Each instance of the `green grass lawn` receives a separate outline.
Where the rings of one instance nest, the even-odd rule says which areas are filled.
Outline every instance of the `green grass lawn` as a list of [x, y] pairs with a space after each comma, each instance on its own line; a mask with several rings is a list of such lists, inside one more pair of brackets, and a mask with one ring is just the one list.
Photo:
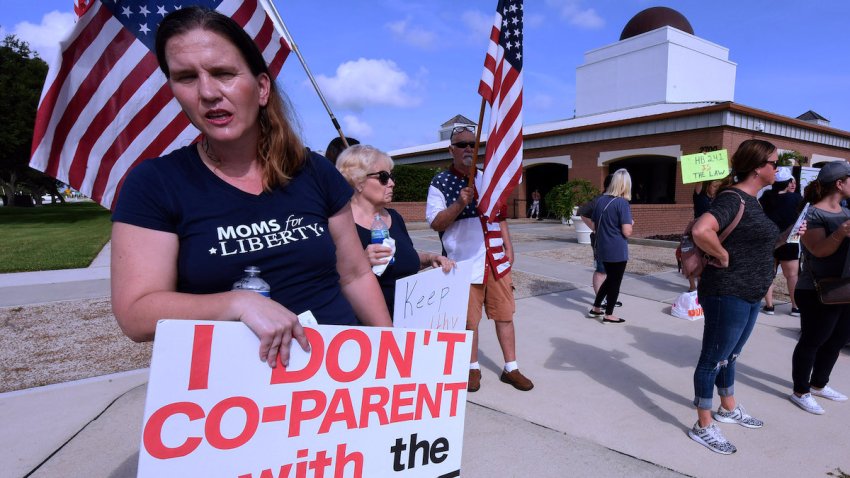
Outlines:
[[78, 268], [87, 267], [110, 238], [110, 211], [92, 202], [53, 204], [31, 208], [0, 207], [0, 273]]

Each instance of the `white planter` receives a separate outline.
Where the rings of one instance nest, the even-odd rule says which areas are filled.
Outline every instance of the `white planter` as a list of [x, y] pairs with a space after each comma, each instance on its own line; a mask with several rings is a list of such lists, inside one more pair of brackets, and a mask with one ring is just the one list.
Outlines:
[[574, 216], [572, 219], [574, 220], [578, 243], [583, 244], [591, 244], [590, 238], [591, 230], [583, 221], [580, 216]]

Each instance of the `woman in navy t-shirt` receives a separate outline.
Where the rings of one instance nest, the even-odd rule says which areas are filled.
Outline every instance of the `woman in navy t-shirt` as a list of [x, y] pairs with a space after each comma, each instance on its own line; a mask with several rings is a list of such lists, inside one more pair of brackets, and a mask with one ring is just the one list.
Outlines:
[[[351, 206], [361, 244], [372, 266], [387, 266], [378, 277], [390, 315], [394, 310], [395, 285], [396, 280], [416, 273], [426, 267], [441, 267], [444, 272], [449, 272], [455, 263], [442, 255], [416, 251], [400, 213], [386, 207], [392, 200], [395, 183], [392, 175], [393, 161], [387, 154], [373, 147], [364, 145], [355, 145], [344, 150], [337, 159], [337, 167], [355, 191], [351, 201]], [[387, 246], [371, 243], [371, 225], [377, 213], [389, 229], [389, 235], [395, 242], [395, 253]], [[394, 260], [388, 265], [391, 255]]]
[[[144, 161], [130, 172], [122, 188], [113, 217], [112, 246], [112, 299], [114, 312], [123, 332], [136, 341], [152, 340], [158, 319], [171, 318], [198, 320], [242, 320], [260, 339], [260, 358], [272, 366], [288, 363], [290, 341], [295, 338], [306, 351], [309, 345], [296, 315], [310, 309], [320, 323], [354, 325], [357, 317], [369, 325], [391, 326], [381, 293], [359, 246], [348, 201], [352, 191], [328, 161], [315, 154], [308, 154], [288, 122], [284, 102], [254, 41], [231, 18], [207, 9], [191, 7], [168, 14], [157, 29], [156, 57], [173, 93], [192, 124], [200, 130], [202, 140], [157, 159]], [[271, 287], [271, 300], [252, 291], [230, 291], [247, 266], [257, 266]]]
[[[621, 168], [613, 174], [611, 182], [604, 195], [599, 198], [594, 207], [592, 219], [596, 227], [596, 253], [604, 265], [606, 277], [596, 294], [593, 307], [588, 313], [589, 317], [602, 318], [603, 323], [621, 323], [626, 321], [613, 315], [613, 311], [618, 299], [620, 287], [628, 260], [628, 238], [632, 234], [633, 222], [629, 202], [631, 198], [631, 179], [627, 170]], [[604, 301], [606, 310], [601, 310]]]

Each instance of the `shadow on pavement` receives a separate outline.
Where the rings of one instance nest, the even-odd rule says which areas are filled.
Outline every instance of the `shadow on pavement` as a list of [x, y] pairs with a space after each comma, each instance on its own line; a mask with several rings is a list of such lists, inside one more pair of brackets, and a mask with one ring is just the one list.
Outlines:
[[633, 401], [641, 409], [680, 430], [689, 428], [690, 424], [685, 424], [659, 406], [647, 393], [657, 395], [677, 403], [690, 405], [690, 399], [675, 393], [661, 386], [654, 380], [639, 370], [622, 361], [629, 356], [623, 352], [606, 350], [564, 338], [554, 338], [550, 339], [554, 351], [543, 365], [547, 369], [563, 371], [577, 371], [585, 373], [588, 377], [609, 389], [617, 392]]

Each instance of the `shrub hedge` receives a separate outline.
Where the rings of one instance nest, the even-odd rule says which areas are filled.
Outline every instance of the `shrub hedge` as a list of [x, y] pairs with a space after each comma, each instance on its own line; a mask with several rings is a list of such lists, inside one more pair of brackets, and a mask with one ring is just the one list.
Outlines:
[[432, 178], [442, 169], [435, 167], [429, 167], [410, 165], [396, 165], [393, 170], [394, 180], [395, 184], [393, 198], [393, 202], [420, 202], [427, 200], [427, 192]]

